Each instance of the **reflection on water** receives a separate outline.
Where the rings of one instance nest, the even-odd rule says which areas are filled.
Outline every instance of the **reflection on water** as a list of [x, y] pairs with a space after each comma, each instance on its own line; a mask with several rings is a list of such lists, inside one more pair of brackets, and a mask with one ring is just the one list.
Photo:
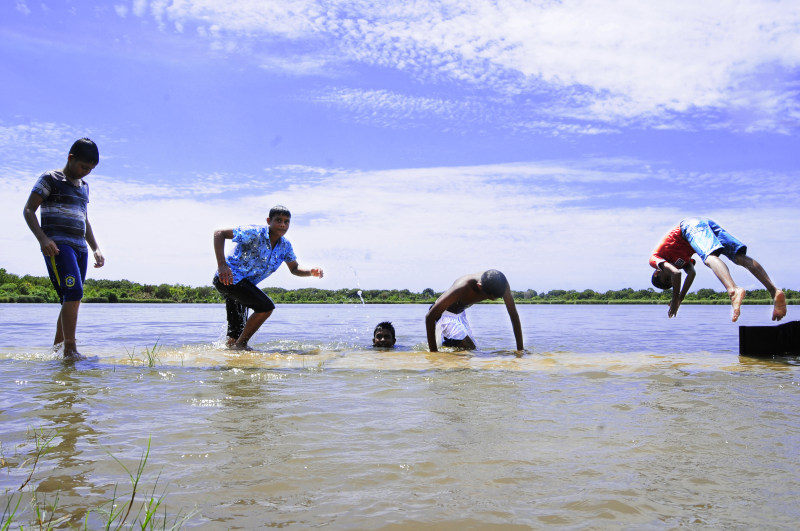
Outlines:
[[[458, 529], [566, 527], [572, 529], [770, 528], [795, 529], [800, 512], [795, 498], [800, 488], [800, 383], [797, 359], [762, 360], [738, 357], [737, 332], [725, 307], [686, 307], [671, 321], [662, 307], [519, 307], [529, 352], [514, 354], [510, 323], [502, 306], [478, 306], [470, 317], [481, 349], [476, 353], [426, 352], [422, 322], [425, 306], [280, 306], [255, 339], [256, 352], [231, 352], [219, 347], [225, 309], [211, 306], [158, 306], [84, 305], [78, 338], [92, 360], [71, 365], [56, 360], [48, 350], [50, 305], [0, 305], [0, 440], [7, 466], [0, 468], [0, 487], [7, 497], [24, 481], [23, 448], [31, 428], [59, 429], [52, 451], [37, 468], [31, 484], [43, 493], [60, 495], [60, 505], [78, 526], [84, 513], [110, 499], [116, 484], [125, 487], [129, 479], [109, 454], [134, 469], [150, 436], [152, 449], [144, 483], [165, 486], [168, 511], [199, 509], [187, 526], [200, 529], [312, 528], [349, 529]], [[375, 323], [393, 320], [402, 349], [368, 349]], [[129, 357], [157, 343], [161, 346], [155, 368]], [[745, 307], [744, 324], [762, 324], [761, 307]]]

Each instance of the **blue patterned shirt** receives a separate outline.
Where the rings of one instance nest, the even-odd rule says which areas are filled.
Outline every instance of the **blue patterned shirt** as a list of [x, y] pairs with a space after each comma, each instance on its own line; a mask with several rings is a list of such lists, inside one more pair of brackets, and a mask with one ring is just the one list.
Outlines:
[[89, 200], [89, 185], [82, 180], [80, 186], [73, 186], [61, 170], [55, 170], [42, 173], [31, 191], [42, 197], [40, 210], [42, 231], [58, 245], [64, 244], [69, 245], [79, 252], [87, 252], [87, 245], [85, 239], [87, 211]]
[[284, 237], [280, 238], [273, 250], [270, 245], [269, 232], [269, 226], [242, 226], [234, 229], [232, 241], [237, 244], [226, 258], [226, 262], [232, 270], [234, 284], [246, 279], [256, 285], [277, 270], [282, 263], [295, 261], [297, 260], [290, 242]]

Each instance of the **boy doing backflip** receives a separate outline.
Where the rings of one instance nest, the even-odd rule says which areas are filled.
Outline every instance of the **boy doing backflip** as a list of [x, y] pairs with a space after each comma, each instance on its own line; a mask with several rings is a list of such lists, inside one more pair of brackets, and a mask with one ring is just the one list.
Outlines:
[[[696, 252], [722, 283], [729, 295], [733, 309], [732, 321], [737, 321], [740, 315], [742, 302], [746, 294], [745, 289], [736, 285], [731, 276], [728, 268], [720, 257], [721, 253], [734, 263], [746, 268], [763, 284], [773, 298], [774, 303], [772, 320], [779, 321], [786, 315], [786, 301], [784, 293], [774, 285], [763, 267], [755, 260], [747, 255], [747, 246], [727, 232], [714, 221], [706, 218], [686, 218], [666, 234], [653, 251], [649, 264], [656, 269], [652, 276], [652, 284], [659, 289], [673, 289], [668, 314], [670, 318], [675, 316], [695, 277], [694, 261], [691, 257]], [[686, 271], [686, 278], [681, 289], [681, 270]]]
[[[70, 149], [66, 165], [62, 170], [47, 171], [39, 177], [31, 192], [23, 210], [23, 216], [40, 245], [51, 281], [60, 299], [61, 307], [57, 322], [54, 347], [63, 342], [63, 357], [69, 359], [80, 359], [76, 344], [76, 330], [79, 307], [82, 298], [88, 260], [87, 242], [93, 252], [94, 268], [104, 266], [104, 258], [98, 246], [88, 219], [89, 186], [84, 180], [99, 162], [99, 152], [95, 143], [86, 137], [75, 142]], [[41, 206], [41, 224], [37, 218], [36, 212]]]
[[[319, 268], [300, 268], [290, 242], [284, 236], [290, 226], [291, 214], [285, 206], [277, 205], [270, 210], [266, 226], [244, 226], [214, 231], [214, 249], [219, 269], [213, 280], [213, 285], [225, 297], [228, 324], [227, 345], [231, 348], [239, 350], [249, 350], [248, 341], [268, 318], [275, 307], [273, 301], [256, 285], [276, 271], [284, 261], [293, 275], [323, 277], [323, 271]], [[227, 258], [223, 252], [226, 238], [237, 244]], [[254, 311], [248, 319], [248, 308]]]
[[488, 270], [482, 273], [469, 274], [458, 278], [448, 290], [443, 293], [429, 309], [425, 318], [426, 329], [429, 348], [431, 352], [437, 352], [436, 329], [437, 321], [442, 331], [443, 346], [472, 350], [476, 348], [472, 335], [472, 331], [466, 316], [466, 308], [480, 301], [502, 297], [511, 321], [518, 351], [524, 350], [520, 321], [507, 279], [502, 272], [495, 270]]

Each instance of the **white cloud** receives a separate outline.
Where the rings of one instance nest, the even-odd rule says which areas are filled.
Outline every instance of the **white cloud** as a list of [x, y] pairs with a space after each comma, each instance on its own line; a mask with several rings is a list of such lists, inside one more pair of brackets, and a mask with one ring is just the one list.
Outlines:
[[15, 6], [16, 10], [24, 15], [30, 15], [31, 11], [24, 0], [16, 0], [16, 2]]
[[[452, 0], [386, 3], [359, 1], [328, 2], [305, 0], [296, 2], [241, 0], [222, 2], [211, 0], [184, 0], [179, 2], [134, 0], [133, 12], [143, 17], [147, 9], [160, 22], [171, 20], [181, 29], [190, 24], [211, 39], [215, 50], [258, 55], [263, 65], [316, 74], [337, 70], [336, 63], [350, 62], [386, 67], [409, 73], [424, 82], [450, 80], [492, 90], [504, 95], [548, 93], [553, 100], [542, 113], [612, 123], [635, 120], [648, 127], [666, 121], [668, 127], [687, 127], [674, 116], [706, 109], [738, 117], [727, 123], [741, 130], [796, 130], [795, 118], [800, 114], [796, 89], [791, 86], [800, 65], [800, 5], [792, 0], [723, 0], [705, 3], [688, 0], [665, 2], [574, 0], [564, 2], [508, 0], [491, 2]], [[304, 51], [301, 63], [285, 62], [286, 48], [296, 44]], [[747, 112], [758, 114], [751, 121], [739, 122]], [[269, 51], [276, 41], [285, 43], [277, 53]], [[365, 91], [361, 94], [376, 104], [373, 93]], [[391, 109], [395, 102], [383, 101]], [[762, 75], [766, 67], [772, 75]]]

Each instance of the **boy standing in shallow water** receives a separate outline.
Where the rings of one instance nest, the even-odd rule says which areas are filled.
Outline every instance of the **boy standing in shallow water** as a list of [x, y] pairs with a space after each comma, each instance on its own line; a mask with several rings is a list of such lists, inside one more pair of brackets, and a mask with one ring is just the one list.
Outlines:
[[447, 346], [471, 350], [476, 348], [469, 323], [466, 318], [466, 308], [480, 301], [502, 297], [511, 321], [518, 351], [524, 350], [520, 321], [507, 279], [502, 272], [495, 270], [488, 270], [482, 273], [476, 273], [463, 276], [456, 280], [450, 288], [441, 295], [429, 309], [425, 321], [429, 348], [432, 353], [437, 351], [436, 333], [435, 328], [438, 321], [442, 329], [443, 346]]
[[[273, 301], [256, 285], [277, 270], [284, 261], [293, 275], [323, 277], [323, 271], [319, 268], [304, 269], [299, 266], [291, 244], [284, 236], [288, 230], [292, 215], [286, 207], [277, 204], [270, 211], [266, 226], [244, 226], [214, 231], [214, 249], [219, 269], [213, 280], [213, 285], [225, 297], [228, 324], [227, 345], [232, 349], [249, 350], [248, 341], [272, 313], [275, 307]], [[225, 239], [231, 239], [236, 245], [230, 255], [224, 256]], [[248, 319], [248, 308], [254, 311]]]
[[[104, 266], [104, 258], [98, 246], [88, 219], [89, 186], [84, 180], [99, 162], [99, 152], [95, 143], [86, 137], [75, 142], [70, 149], [66, 166], [61, 170], [48, 171], [41, 175], [32, 189], [23, 211], [24, 219], [39, 242], [51, 281], [61, 301], [61, 310], [58, 316], [54, 346], [64, 343], [63, 357], [70, 359], [81, 359], [76, 346], [76, 330], [79, 307], [82, 298], [88, 260], [87, 242], [92, 250], [96, 268]], [[41, 206], [41, 225], [37, 217], [36, 212]]]
[[[652, 284], [657, 288], [666, 290], [672, 288], [672, 299], [667, 313], [670, 318], [675, 316], [695, 277], [694, 262], [690, 257], [696, 252], [722, 283], [728, 292], [733, 309], [732, 322], [738, 321], [746, 290], [735, 284], [726, 265], [720, 258], [721, 253], [736, 264], [748, 269], [768, 290], [774, 301], [772, 321], [780, 321], [786, 314], [786, 300], [783, 291], [775, 287], [765, 270], [758, 262], [746, 254], [747, 246], [731, 235], [712, 220], [705, 218], [687, 218], [665, 235], [654, 250], [650, 258], [650, 265], [656, 269], [652, 276]], [[686, 270], [686, 278], [681, 289], [681, 269]]]

